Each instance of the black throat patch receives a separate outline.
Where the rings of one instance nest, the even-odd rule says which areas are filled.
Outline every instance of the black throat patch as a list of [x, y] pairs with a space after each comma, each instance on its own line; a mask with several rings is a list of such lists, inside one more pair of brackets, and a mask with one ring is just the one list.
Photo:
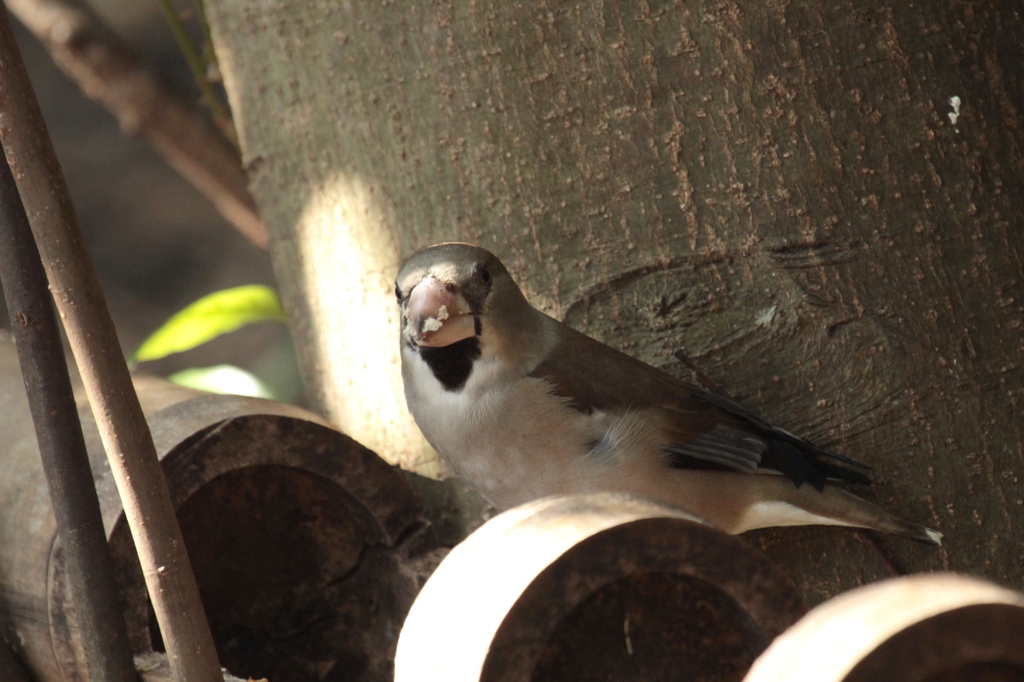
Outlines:
[[475, 360], [481, 356], [480, 344], [478, 337], [470, 337], [453, 344], [442, 347], [419, 347], [419, 353], [434, 375], [447, 391], [458, 391], [465, 385], [472, 371]]

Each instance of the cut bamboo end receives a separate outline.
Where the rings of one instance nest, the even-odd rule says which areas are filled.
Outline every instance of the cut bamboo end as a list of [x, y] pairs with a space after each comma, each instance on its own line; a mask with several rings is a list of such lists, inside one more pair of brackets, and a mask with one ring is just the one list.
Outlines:
[[980, 580], [951, 574], [931, 574], [899, 578], [850, 591], [815, 608], [775, 642], [755, 663], [744, 682], [1008, 682], [1024, 679], [1024, 595]]
[[422, 590], [410, 612], [400, 638], [396, 660], [396, 682], [444, 682], [589, 679], [661, 679], [670, 672], [677, 679], [702, 679], [712, 670], [717, 680], [740, 680], [758, 654], [805, 611], [797, 589], [763, 556], [744, 542], [675, 509], [623, 495], [597, 494], [543, 499], [503, 513], [483, 526], [450, 553]]
[[[415, 566], [437, 548], [433, 533], [400, 473], [385, 462], [308, 411], [263, 400], [205, 394], [142, 377], [135, 382], [151, 428], [223, 667], [244, 678], [292, 679], [300, 673], [309, 679], [324, 679], [334, 669], [360, 671], [362, 681], [390, 681], [398, 630], [422, 582]], [[0, 343], [0, 453], [6, 472], [0, 479], [0, 605], [2, 634], [34, 678], [43, 682], [88, 679], [63, 557], [48, 499], [13, 348]], [[162, 645], [130, 534], [87, 404], [79, 406], [133, 650], [138, 662]]]

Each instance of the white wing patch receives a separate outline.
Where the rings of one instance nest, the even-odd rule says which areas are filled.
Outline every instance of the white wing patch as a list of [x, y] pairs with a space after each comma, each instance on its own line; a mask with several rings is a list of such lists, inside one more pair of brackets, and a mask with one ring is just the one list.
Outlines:
[[638, 411], [628, 410], [623, 414], [614, 416], [602, 411], [594, 411], [590, 417], [595, 432], [603, 434], [589, 447], [588, 454], [603, 464], [611, 464], [621, 461], [622, 454], [639, 450], [644, 437], [649, 431], [649, 424]]

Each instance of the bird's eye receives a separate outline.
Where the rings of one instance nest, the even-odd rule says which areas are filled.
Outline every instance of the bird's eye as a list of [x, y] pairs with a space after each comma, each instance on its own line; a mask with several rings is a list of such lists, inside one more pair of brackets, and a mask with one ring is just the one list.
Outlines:
[[484, 284], [489, 284], [491, 281], [491, 275], [488, 269], [484, 267], [481, 267], [478, 272], [479, 276], [481, 280]]
[[400, 287], [396, 284], [395, 289], [395, 293], [396, 299], [400, 302], [402, 298]]

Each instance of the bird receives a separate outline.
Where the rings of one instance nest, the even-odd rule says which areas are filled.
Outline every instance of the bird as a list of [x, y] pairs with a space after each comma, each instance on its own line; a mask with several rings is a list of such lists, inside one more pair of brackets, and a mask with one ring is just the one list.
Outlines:
[[549, 495], [619, 491], [688, 510], [731, 535], [769, 526], [830, 525], [872, 529], [935, 545], [941, 544], [941, 532], [901, 518], [845, 489], [842, 485], [870, 483], [868, 466], [820, 447], [766, 421], [728, 397], [683, 380], [587, 336], [532, 306], [500, 259], [482, 247], [463, 243], [442, 243], [417, 251], [398, 269], [395, 292], [401, 320], [401, 366], [407, 405], [419, 429], [452, 471], [500, 511]]

